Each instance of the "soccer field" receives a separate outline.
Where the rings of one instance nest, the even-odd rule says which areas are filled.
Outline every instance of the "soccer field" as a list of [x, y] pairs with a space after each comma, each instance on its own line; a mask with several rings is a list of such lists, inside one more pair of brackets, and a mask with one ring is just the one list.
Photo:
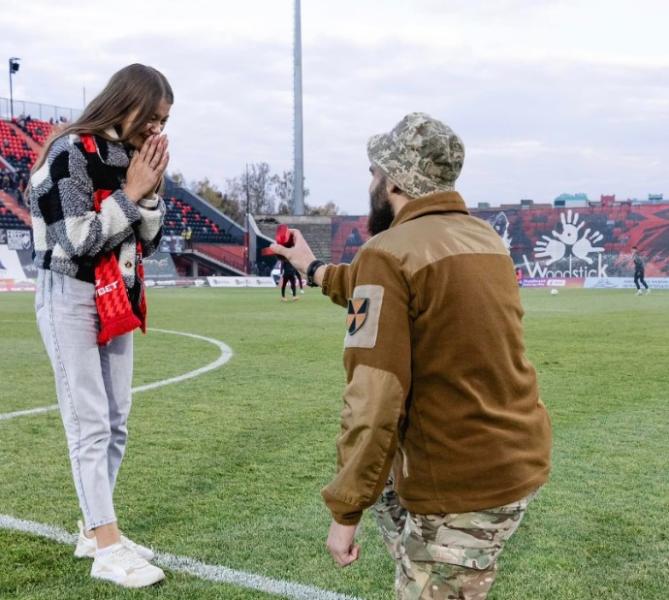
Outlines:
[[[234, 354], [224, 365], [186, 380], [135, 393], [130, 422], [130, 440], [115, 497], [121, 526], [132, 539], [151, 545], [183, 568], [167, 571], [167, 581], [155, 589], [128, 591], [89, 579], [90, 562], [72, 557], [73, 547], [43, 537], [74, 530], [78, 512], [61, 422], [57, 410], [0, 420], [0, 598], [67, 600], [78, 598], [267, 599], [275, 597], [336, 598], [320, 589], [355, 598], [392, 599], [393, 567], [368, 515], [361, 530], [362, 560], [346, 570], [336, 569], [324, 547], [330, 519], [318, 493], [333, 474], [344, 371], [341, 362], [345, 312], [311, 289], [296, 303], [280, 303], [277, 290], [186, 289], [149, 291], [150, 327], [198, 335], [228, 344]], [[669, 292], [636, 298], [632, 291], [578, 290], [550, 296], [546, 290], [523, 290], [527, 350], [538, 371], [543, 396], [554, 425], [553, 475], [500, 560], [500, 572], [491, 600], [667, 599], [669, 595], [669, 367]], [[54, 405], [55, 395], [52, 374], [35, 325], [31, 294], [0, 295], [0, 415]], [[215, 362], [222, 350], [210, 341], [157, 330], [135, 337], [135, 387], [166, 380]], [[16, 532], [9, 517], [34, 522], [35, 533]], [[259, 574], [277, 595], [249, 589]], [[235, 570], [233, 584], [213, 580], [232, 576], [219, 566]], [[176, 558], [192, 558], [190, 576]]]

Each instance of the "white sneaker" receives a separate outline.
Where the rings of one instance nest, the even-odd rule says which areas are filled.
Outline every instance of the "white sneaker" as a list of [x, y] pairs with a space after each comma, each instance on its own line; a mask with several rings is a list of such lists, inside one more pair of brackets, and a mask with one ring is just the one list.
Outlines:
[[152, 585], [164, 579], [165, 575], [162, 569], [152, 565], [133, 551], [119, 543], [104, 549], [102, 554], [97, 551], [91, 570], [91, 577], [112, 582], [127, 588], [140, 588]]
[[646, 292], [646, 296], [647, 295], [651, 293], [651, 289], [649, 288], [647, 288], [645, 294]]
[[[85, 535], [82, 521], [78, 521], [79, 535], [76, 547], [74, 553], [75, 557], [80, 558], [95, 558], [95, 553], [97, 549], [97, 543], [95, 537], [89, 538]], [[155, 557], [154, 552], [150, 549], [134, 542], [121, 534], [120, 542], [123, 546], [137, 553], [142, 558], [147, 561], [152, 561]]]
[[642, 290], [639, 289], [636, 293], [637, 296], [638, 294], [638, 296], [643, 294]]

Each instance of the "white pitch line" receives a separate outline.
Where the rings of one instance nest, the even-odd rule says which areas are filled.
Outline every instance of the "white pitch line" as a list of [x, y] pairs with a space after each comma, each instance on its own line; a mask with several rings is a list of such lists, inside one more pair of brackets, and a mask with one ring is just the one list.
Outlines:
[[[345, 595], [315, 587], [279, 579], [275, 579], [261, 575], [232, 569], [224, 566], [207, 564], [191, 558], [158, 552], [154, 561], [158, 565], [171, 571], [193, 576], [202, 580], [218, 583], [224, 583], [296, 600], [362, 600], [353, 596]], [[63, 544], [72, 545], [76, 544], [77, 536], [57, 527], [37, 522], [19, 519], [8, 515], [0, 515], [0, 529], [25, 533], [49, 539]]]
[[221, 353], [217, 360], [202, 367], [178, 376], [156, 382], [133, 388], [133, 393], [141, 392], [180, 382], [193, 378], [220, 367], [231, 359], [233, 352], [229, 346], [219, 340], [195, 334], [163, 329], [151, 328], [151, 331], [183, 336], [199, 340], [205, 341], [218, 347]]
[[58, 409], [58, 405], [51, 405], [49, 406], [43, 407], [1, 414], [0, 415], [0, 421], [4, 420], [8, 420], [20, 417], [50, 412]]
[[[132, 393], [138, 393], [181, 382], [201, 375], [207, 372], [217, 369], [230, 360], [233, 354], [231, 348], [224, 343], [216, 339], [190, 333], [154, 328], [150, 328], [151, 331], [183, 336], [205, 341], [218, 347], [221, 352], [220, 356], [214, 361], [202, 367], [181, 375], [136, 387], [132, 389]], [[53, 405], [1, 414], [0, 415], [0, 421], [50, 412], [58, 409], [58, 404]]]

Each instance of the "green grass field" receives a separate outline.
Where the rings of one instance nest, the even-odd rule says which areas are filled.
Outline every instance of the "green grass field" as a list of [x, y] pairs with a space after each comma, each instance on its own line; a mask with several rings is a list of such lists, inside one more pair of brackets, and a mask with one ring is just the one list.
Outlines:
[[[130, 421], [130, 442], [115, 496], [121, 526], [132, 538], [172, 554], [369, 599], [392, 599], [393, 567], [368, 516], [363, 520], [361, 561], [346, 570], [335, 569], [324, 547], [329, 519], [318, 492], [332, 475], [344, 374], [341, 360], [345, 312], [311, 289], [298, 303], [281, 304], [276, 290], [151, 290], [150, 326], [210, 336], [226, 342], [236, 354], [224, 367], [195, 379], [136, 395]], [[556, 297], [543, 290], [524, 290], [527, 350], [539, 373], [542, 395], [552, 415], [554, 435], [553, 476], [503, 554], [491, 600], [556, 600], [611, 599], [666, 600], [669, 596], [669, 343], [669, 292], [636, 298], [631, 291], [564, 290]], [[168, 572], [167, 582], [153, 590], [127, 591], [89, 579], [90, 562], [75, 560], [70, 546], [0, 528], [0, 598], [60, 600], [80, 598], [261, 599], [275, 596]], [[0, 513], [74, 531], [78, 513], [59, 413], [53, 412], [0, 422]], [[52, 375], [36, 329], [30, 294], [0, 294], [0, 414], [55, 403]], [[153, 332], [136, 336], [135, 386], [177, 375], [215, 360], [219, 350], [205, 342]]]

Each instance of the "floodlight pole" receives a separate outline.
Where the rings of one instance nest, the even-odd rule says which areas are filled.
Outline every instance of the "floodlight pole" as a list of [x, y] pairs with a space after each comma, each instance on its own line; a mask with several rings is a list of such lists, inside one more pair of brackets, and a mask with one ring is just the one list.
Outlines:
[[294, 148], [293, 189], [293, 215], [304, 215], [304, 179], [303, 156], [303, 118], [302, 95], [302, 58], [301, 35], [301, 0], [295, 0], [294, 26]]
[[255, 257], [252, 258], [250, 254], [251, 248], [250, 237], [251, 233], [250, 218], [250, 202], [249, 185], [248, 162], [245, 166], [245, 183], [246, 201], [245, 220], [246, 230], [244, 235], [245, 255], [245, 261], [244, 270], [250, 275], [252, 260], [255, 261]]
[[16, 70], [17, 72], [19, 67], [18, 62], [20, 59], [18, 57], [10, 57], [8, 62], [9, 70], [9, 77], [10, 99], [10, 117], [12, 121], [14, 117], [13, 108], [13, 75]]

